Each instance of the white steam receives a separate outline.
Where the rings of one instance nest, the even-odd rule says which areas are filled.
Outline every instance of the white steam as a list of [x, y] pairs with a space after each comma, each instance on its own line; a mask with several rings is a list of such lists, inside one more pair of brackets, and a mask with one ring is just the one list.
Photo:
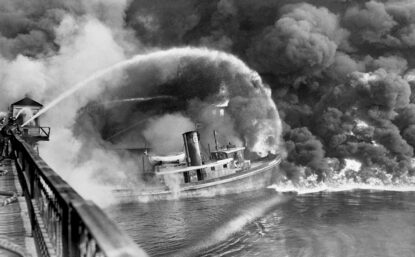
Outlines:
[[[32, 98], [42, 103], [49, 103], [60, 94], [68, 90], [73, 84], [84, 79], [94, 72], [102, 69], [127, 58], [124, 48], [127, 43], [121, 38], [115, 36], [122, 31], [117, 31], [91, 15], [76, 17], [66, 13], [59, 25], [55, 28], [56, 36], [55, 42], [60, 46], [59, 51], [48, 56], [33, 58], [19, 55], [13, 60], [3, 59], [0, 55], [0, 108], [5, 111], [10, 103], [20, 99], [27, 94]], [[117, 174], [116, 178], [124, 175], [116, 173], [121, 169], [127, 169], [133, 165], [104, 150], [98, 145], [89, 149], [91, 156], [89, 161], [79, 163], [77, 159], [81, 150], [82, 143], [71, 134], [77, 110], [91, 97], [96, 96], [101, 89], [91, 86], [78, 95], [72, 98], [57, 108], [51, 110], [40, 118], [41, 125], [52, 127], [50, 142], [41, 143], [41, 156], [46, 160], [48, 164], [81, 193], [84, 197], [95, 200], [99, 204], [104, 205], [111, 202], [109, 190], [104, 190], [102, 181], [93, 179], [97, 174], [106, 173]], [[114, 82], [119, 77], [112, 77]]]
[[[77, 111], [92, 99], [96, 99], [105, 88], [118, 86], [123, 78], [122, 70], [132, 65], [139, 68], [144, 67], [141, 72], [145, 72], [145, 67], [157, 64], [159, 78], [162, 83], [175, 76], [184, 58], [202, 58], [211, 63], [224, 62], [230, 64], [233, 72], [249, 77], [255, 73], [235, 56], [221, 52], [197, 48], [176, 48], [139, 55], [129, 58], [134, 54], [138, 54], [143, 50], [128, 30], [123, 29], [123, 14], [128, 1], [93, 1], [85, 4], [86, 15], [76, 16], [67, 13], [63, 15], [61, 21], [55, 28], [55, 43], [60, 46], [58, 51], [34, 58], [18, 55], [14, 60], [0, 59], [0, 106], [4, 111], [11, 102], [18, 100], [27, 94], [32, 98], [47, 105], [44, 110], [32, 117], [33, 119], [41, 115], [41, 125], [52, 127], [50, 142], [41, 143], [41, 156], [61, 175], [85, 197], [96, 201], [101, 204], [111, 203], [111, 198], [104, 192], [109, 192], [115, 183], [121, 183], [127, 187], [136, 187], [140, 185], [136, 170], [137, 166], [128, 155], [115, 154], [108, 144], [96, 139], [85, 144], [85, 137], [75, 137], [73, 130], [86, 124], [76, 124]], [[258, 152], [267, 152], [279, 145], [281, 126], [275, 104], [273, 110], [277, 123], [271, 125], [274, 129], [274, 147], [267, 144], [268, 136], [256, 136], [264, 145]], [[152, 138], [153, 147], [162, 151], [177, 150], [178, 143], [176, 142], [167, 147], [160, 142], [154, 142], [154, 135], [148, 131], [147, 137]], [[178, 136], [185, 130], [193, 129], [189, 122], [181, 118], [177, 127], [172, 126], [170, 131]], [[254, 90], [265, 90], [260, 81], [260, 86]], [[267, 101], [272, 102], [270, 96], [266, 96]], [[267, 119], [264, 124], [273, 121]]]
[[195, 129], [194, 123], [188, 118], [178, 113], [173, 114], [167, 114], [163, 116], [150, 119], [146, 128], [144, 129], [143, 134], [147, 142], [149, 142], [153, 152], [157, 154], [166, 154], [183, 151], [183, 143], [182, 134]]

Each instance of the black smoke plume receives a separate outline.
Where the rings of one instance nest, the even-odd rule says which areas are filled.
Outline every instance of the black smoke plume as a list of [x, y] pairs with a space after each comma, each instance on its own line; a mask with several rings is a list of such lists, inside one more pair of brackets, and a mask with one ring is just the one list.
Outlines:
[[[332, 170], [330, 164], [337, 159], [341, 167], [346, 159], [355, 159], [362, 163], [362, 171], [375, 167], [386, 171], [396, 178], [413, 172], [413, 149], [415, 145], [415, 60], [413, 52], [415, 45], [415, 2], [408, 0], [350, 1], [312, 0], [308, 1], [230, 0], [199, 1], [195, 0], [162, 1], [136, 0], [115, 2], [102, 0], [89, 4], [79, 1], [19, 1], [5, 1], [0, 10], [0, 59], [2, 90], [6, 92], [1, 98], [8, 96], [18, 97], [17, 92], [29, 93], [46, 102], [64, 90], [61, 84], [73, 84], [86, 76], [76, 76], [83, 71], [90, 73], [106, 66], [89, 65], [77, 70], [83, 60], [93, 60], [106, 55], [113, 57], [107, 66], [137, 54], [186, 45], [224, 50], [237, 56], [258, 72], [263, 82], [269, 86], [282, 121], [282, 133], [288, 156], [282, 166], [290, 178], [316, 173], [322, 179], [327, 178]], [[76, 125], [69, 124], [72, 132], [82, 137], [82, 131], [96, 133], [103, 142], [112, 144], [121, 139], [113, 135], [129, 126], [141, 131], [148, 130], [147, 124], [138, 120], [153, 120], [155, 125], [166, 114], [189, 119], [196, 124], [200, 118], [206, 131], [221, 127], [235, 139], [252, 146], [259, 136], [251, 131], [257, 129], [266, 131], [266, 121], [276, 117], [266, 110], [270, 104], [254, 93], [258, 79], [238, 76], [226, 62], [211, 63], [201, 58], [183, 58], [168, 78], [162, 77], [156, 65], [146, 67], [146, 72], [137, 72], [132, 67], [116, 82], [120, 86], [85, 99], [79, 107], [98, 108], [92, 112], [79, 112]], [[96, 24], [108, 37], [102, 37], [103, 51], [98, 54], [81, 56], [66, 66], [62, 58], [85, 49], [94, 52], [101, 43], [77, 39], [85, 37], [97, 29], [86, 30], [84, 34], [79, 32], [85, 24]], [[57, 80], [50, 84], [47, 79], [37, 81], [36, 86], [20, 86], [22, 78], [13, 74], [23, 65], [32, 74], [45, 74]], [[209, 122], [212, 105], [229, 99], [229, 116], [224, 115], [222, 124]], [[111, 109], [106, 107], [101, 102], [140, 97], [151, 99], [133, 105], [119, 104]], [[242, 116], [247, 113], [265, 122], [256, 127]], [[280, 146], [277, 139], [270, 137], [259, 140], [269, 145]], [[64, 71], [74, 76], [57, 76], [63, 72], [50, 67], [72, 67]], [[125, 138], [138, 141], [146, 139], [140, 136], [135, 137], [128, 132]], [[108, 58], [101, 58], [99, 62], [107, 62]], [[204, 142], [212, 143], [207, 137]]]

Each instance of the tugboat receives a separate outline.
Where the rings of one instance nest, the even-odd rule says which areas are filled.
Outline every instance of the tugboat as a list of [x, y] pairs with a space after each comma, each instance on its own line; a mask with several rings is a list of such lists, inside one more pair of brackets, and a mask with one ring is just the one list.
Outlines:
[[222, 147], [218, 146], [216, 139], [216, 133], [214, 130], [215, 142], [215, 150], [209, 151], [210, 155], [208, 161], [202, 158], [200, 142], [200, 134], [196, 131], [190, 131], [183, 134], [184, 152], [167, 156], [158, 156], [145, 153], [149, 163], [152, 168], [150, 172], [145, 172], [148, 181], [154, 186], [149, 187], [142, 191], [135, 191], [124, 189], [115, 190], [117, 195], [122, 198], [131, 199], [136, 199], [144, 201], [153, 200], [162, 200], [175, 199], [179, 197], [183, 198], [212, 196], [256, 190], [269, 186], [272, 182], [272, 177], [276, 174], [281, 158], [279, 155], [270, 155], [266, 157], [252, 162], [245, 159], [244, 155], [245, 147], [231, 144]]

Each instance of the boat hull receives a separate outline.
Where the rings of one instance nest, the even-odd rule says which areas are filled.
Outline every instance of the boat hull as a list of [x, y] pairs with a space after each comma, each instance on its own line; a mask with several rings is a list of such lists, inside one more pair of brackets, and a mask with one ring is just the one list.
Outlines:
[[237, 193], [258, 190], [267, 187], [273, 183], [279, 172], [280, 156], [268, 161], [264, 161], [259, 165], [254, 168], [223, 177], [215, 179], [186, 184], [174, 190], [167, 188], [154, 188], [139, 192], [126, 189], [116, 190], [114, 192], [121, 202], [142, 201], [167, 200], [182, 198], [213, 197], [213, 196]]

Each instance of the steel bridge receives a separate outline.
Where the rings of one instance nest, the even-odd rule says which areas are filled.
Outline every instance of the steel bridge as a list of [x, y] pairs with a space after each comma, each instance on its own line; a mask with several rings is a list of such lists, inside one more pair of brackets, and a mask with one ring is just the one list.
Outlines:
[[2, 161], [0, 165], [0, 199], [3, 203], [0, 207], [0, 256], [75, 257], [130, 257], [147, 256], [147, 254], [111, 220], [107, 216], [100, 208], [91, 201], [85, 200], [54, 171], [23, 138], [18, 135], [12, 134], [8, 150], [10, 158]]

